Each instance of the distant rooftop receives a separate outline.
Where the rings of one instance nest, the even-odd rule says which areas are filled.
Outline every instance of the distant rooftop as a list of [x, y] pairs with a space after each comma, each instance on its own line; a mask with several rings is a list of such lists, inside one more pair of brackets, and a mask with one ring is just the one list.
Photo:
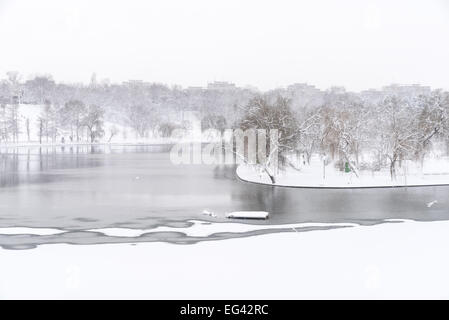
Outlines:
[[141, 86], [152, 85], [148, 82], [144, 82], [143, 80], [130, 80], [122, 82], [123, 85], [134, 86]]
[[190, 86], [186, 88], [186, 90], [193, 91], [197, 91], [204, 90], [204, 88], [200, 86]]
[[221, 90], [226, 89], [232, 89], [236, 88], [236, 85], [233, 83], [226, 82], [222, 81], [215, 81], [211, 83], [208, 83], [207, 88], [210, 89], [217, 89]]

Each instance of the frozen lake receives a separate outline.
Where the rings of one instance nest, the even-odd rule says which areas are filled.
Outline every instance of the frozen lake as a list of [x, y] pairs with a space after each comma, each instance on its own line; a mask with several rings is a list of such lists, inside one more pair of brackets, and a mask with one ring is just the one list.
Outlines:
[[[309, 222], [374, 224], [382, 222], [386, 219], [445, 220], [449, 217], [449, 187], [427, 187], [417, 188], [333, 190], [276, 188], [242, 182], [236, 179], [234, 166], [196, 165], [173, 165], [169, 159], [169, 146], [67, 146], [63, 147], [38, 147], [2, 148], [0, 156], [0, 227], [35, 227], [58, 228], [72, 231], [63, 235], [35, 236], [13, 235], [0, 235], [0, 246], [15, 248], [30, 247], [40, 243], [86, 243], [119, 242], [126, 241], [120, 237], [110, 237], [85, 230], [101, 228], [128, 228], [147, 229], [157, 226], [186, 227], [192, 224], [186, 220], [228, 221], [224, 217], [227, 212], [250, 210], [270, 212], [270, 219], [266, 221], [250, 221], [257, 224], [280, 224]], [[129, 242], [162, 240], [183, 243], [198, 241], [172, 232], [163, 232], [125, 240]], [[210, 239], [220, 239], [237, 235], [230, 233], [222, 233]], [[205, 210], [215, 213], [218, 217], [214, 218], [201, 214]], [[437, 200], [429, 208], [428, 203]], [[253, 231], [243, 236], [258, 233]]]

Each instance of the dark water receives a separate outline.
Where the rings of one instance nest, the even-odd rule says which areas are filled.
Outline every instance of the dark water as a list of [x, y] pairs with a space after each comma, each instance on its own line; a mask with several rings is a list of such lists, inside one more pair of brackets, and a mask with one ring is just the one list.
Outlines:
[[[259, 210], [270, 211], [270, 220], [256, 223], [267, 224], [277, 224], [299, 222], [354, 222], [362, 224], [375, 224], [391, 218], [422, 220], [444, 220], [449, 218], [449, 187], [436, 187], [332, 190], [283, 188], [257, 185], [239, 181], [235, 176], [235, 168], [231, 166], [193, 165], [173, 165], [169, 159], [169, 146], [78, 146], [80, 147], [6, 148], [0, 149], [0, 227], [22, 226], [33, 227], [54, 227], [77, 231], [91, 228], [112, 227], [146, 228], [157, 225], [183, 225], [187, 219], [207, 219], [220, 222], [226, 212], [241, 210]], [[219, 218], [208, 218], [200, 213], [206, 209], [217, 214]], [[439, 201], [430, 208], [425, 204], [435, 200]]]

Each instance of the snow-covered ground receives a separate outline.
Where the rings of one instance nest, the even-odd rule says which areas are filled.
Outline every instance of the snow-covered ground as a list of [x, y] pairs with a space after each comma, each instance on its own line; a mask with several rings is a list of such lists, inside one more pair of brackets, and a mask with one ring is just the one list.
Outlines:
[[[279, 173], [276, 178], [276, 185], [282, 186], [305, 187], [351, 188], [358, 187], [376, 187], [438, 185], [442, 185], [449, 184], [449, 157], [439, 157], [426, 158], [422, 167], [415, 162], [408, 161], [403, 163], [402, 167], [397, 169], [397, 175], [395, 181], [392, 180], [388, 169], [384, 169], [376, 172], [360, 170], [357, 177], [352, 173], [347, 173], [336, 170], [332, 164], [327, 165], [323, 169], [323, 162], [317, 157], [313, 158], [310, 165], [302, 166], [299, 170], [289, 167]], [[237, 169], [237, 174], [239, 178], [246, 181], [272, 185], [269, 177], [259, 168], [255, 166], [241, 165]]]
[[[104, 121], [103, 130], [104, 128], [104, 135], [97, 143], [103, 144], [107, 143], [116, 144], [163, 144], [179, 142], [181, 139], [178, 137], [162, 137], [156, 132], [150, 131], [147, 137], [141, 137], [137, 136], [134, 129], [125, 123], [123, 119], [119, 120], [120, 117], [109, 115]], [[18, 107], [18, 126], [19, 128], [18, 141], [13, 143], [12, 141], [7, 142], [2, 141], [0, 146], [29, 146], [40, 145], [39, 140], [39, 117], [43, 115], [44, 106], [36, 104], [20, 104]], [[61, 138], [64, 137], [64, 145], [70, 144], [70, 132], [67, 130], [59, 130], [58, 135], [55, 142], [50, 138], [42, 137], [42, 145], [61, 145]], [[81, 140], [74, 144], [90, 144], [86, 128], [83, 128], [84, 132], [79, 134], [83, 136]], [[183, 137], [189, 141], [196, 140], [189, 137]]]
[[407, 222], [395, 223], [320, 231], [281, 233], [219, 241], [203, 242], [193, 245], [178, 245], [163, 243], [94, 245], [90, 246], [78, 246], [62, 244], [41, 246], [32, 250], [0, 250], [0, 299], [17, 298], [134, 298], [231, 299], [347, 298], [449, 298], [449, 256], [447, 248], [449, 241], [449, 222]]

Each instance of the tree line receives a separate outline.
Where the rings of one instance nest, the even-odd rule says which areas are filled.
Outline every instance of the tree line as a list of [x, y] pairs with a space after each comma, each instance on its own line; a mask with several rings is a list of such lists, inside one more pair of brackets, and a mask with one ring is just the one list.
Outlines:
[[[119, 131], [113, 126], [105, 132], [105, 120], [131, 128], [137, 138], [156, 134], [163, 137], [169, 137], [175, 129], [184, 126], [175, 118], [185, 111], [196, 111], [200, 117], [202, 129], [214, 128], [222, 132], [227, 128], [239, 128], [278, 129], [280, 133], [278, 146], [281, 165], [289, 165], [290, 155], [295, 154], [301, 157], [305, 163], [310, 162], [312, 155], [319, 154], [327, 161], [333, 161], [341, 167], [347, 164], [356, 176], [361, 169], [379, 170], [387, 166], [393, 178], [404, 160], [424, 161], [424, 157], [439, 144], [449, 146], [449, 98], [447, 92], [436, 90], [425, 93], [420, 90], [403, 94], [379, 91], [375, 99], [360, 93], [348, 92], [339, 86], [323, 91], [307, 85], [292, 86], [262, 93], [255, 89], [238, 87], [224, 90], [201, 88], [183, 88], [154, 83], [131, 82], [119, 84], [93, 81], [89, 85], [56, 83], [50, 75], [42, 75], [26, 80], [17, 72], [8, 72], [6, 78], [0, 80], [0, 142], [17, 142], [20, 130], [24, 130], [30, 141], [30, 131], [37, 128], [39, 142], [56, 142], [64, 136], [72, 142], [87, 141], [110, 141]], [[20, 117], [19, 105], [36, 104], [42, 106], [36, 124]]]
[[[54, 81], [51, 75], [37, 75], [26, 81], [18, 72], [8, 72], [6, 79], [0, 79], [0, 120], [2, 127], [1, 141], [16, 142], [20, 126], [32, 129], [38, 126], [40, 140], [50, 142], [61, 137], [62, 132], [68, 132], [73, 141], [103, 139], [107, 141], [118, 134], [117, 128], [111, 127], [107, 133], [102, 125], [107, 121], [131, 128], [135, 138], [145, 138], [156, 135], [167, 137], [183, 124], [178, 121], [179, 115], [186, 111], [196, 111], [204, 120], [204, 124], [216, 122], [216, 117], [226, 118], [226, 123], [233, 123], [237, 119], [239, 111], [238, 106], [245, 103], [256, 94], [251, 90], [237, 87], [231, 91], [193, 89], [183, 89], [179, 87], [155, 83], [131, 82], [112, 84], [107, 81], [92, 81], [89, 85], [60, 83]], [[18, 112], [18, 105], [35, 105], [46, 106], [37, 124], [27, 123], [28, 119], [21, 119]]]
[[290, 154], [300, 155], [305, 163], [309, 162], [313, 154], [318, 154], [328, 161], [334, 161], [342, 170], [344, 165], [349, 166], [352, 173], [358, 176], [359, 169], [369, 169], [376, 171], [388, 166], [392, 180], [396, 177], [397, 168], [406, 160], [418, 161], [422, 164], [426, 155], [438, 145], [445, 145], [449, 151], [449, 93], [437, 90], [427, 95], [419, 95], [410, 99], [390, 95], [375, 103], [365, 101], [353, 95], [342, 95], [334, 96], [318, 107], [304, 107], [296, 111], [292, 109], [289, 99], [279, 96], [262, 95], [254, 98], [246, 105], [244, 114], [238, 124], [238, 128], [276, 129], [280, 132], [276, 147], [278, 149], [281, 167], [288, 164]]

